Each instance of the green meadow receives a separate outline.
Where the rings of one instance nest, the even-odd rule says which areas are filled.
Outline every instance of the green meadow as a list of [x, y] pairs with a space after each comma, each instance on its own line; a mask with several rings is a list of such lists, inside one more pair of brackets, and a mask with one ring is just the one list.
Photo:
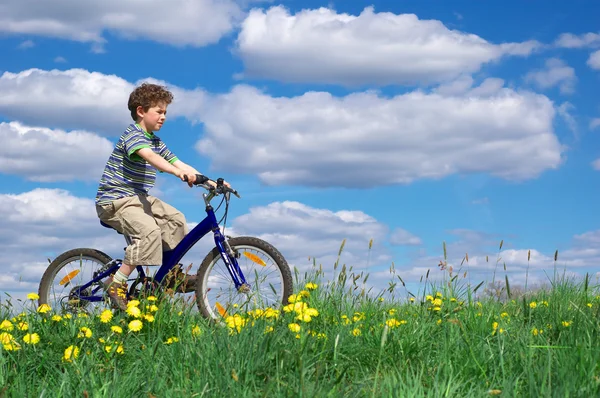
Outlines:
[[[52, 308], [38, 305], [33, 292], [18, 315], [12, 311], [10, 302], [4, 302], [0, 318], [0, 397], [291, 397], [517, 397], [591, 397], [600, 395], [600, 296], [588, 277], [581, 281], [568, 279], [555, 270], [546, 288], [512, 288], [502, 266], [494, 277], [502, 281], [500, 289], [486, 289], [487, 285], [471, 285], [465, 269], [453, 270], [443, 261], [423, 278], [419, 292], [408, 292], [400, 275], [394, 275], [385, 294], [369, 294], [362, 289], [367, 275], [354, 273], [351, 267], [334, 265], [335, 279], [325, 284], [321, 266], [304, 275], [296, 273], [295, 292], [287, 306], [277, 309], [267, 308], [225, 316], [221, 322], [209, 322], [199, 315], [193, 303], [168, 294], [151, 296], [131, 302], [127, 312], [59, 313]], [[431, 282], [434, 273], [442, 276]]]

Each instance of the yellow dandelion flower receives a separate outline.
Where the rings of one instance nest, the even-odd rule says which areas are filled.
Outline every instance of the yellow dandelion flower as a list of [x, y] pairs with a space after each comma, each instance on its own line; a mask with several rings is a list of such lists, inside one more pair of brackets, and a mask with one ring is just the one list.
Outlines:
[[80, 313], [77, 314], [78, 318], [87, 318], [88, 316], [88, 314], [80, 312]]
[[39, 295], [36, 293], [30, 293], [26, 295], [29, 300], [35, 301], [33, 300], [37, 300], [39, 299]]
[[155, 318], [154, 315], [150, 314], [146, 314], [145, 313], [144, 318], [147, 322], [154, 322]]
[[100, 319], [102, 323], [107, 323], [111, 321], [113, 317], [113, 312], [107, 309], [106, 309], [102, 311], [102, 312], [99, 316]]
[[442, 306], [442, 300], [439, 298], [435, 298], [437, 299], [434, 299], [432, 303], [434, 306], [438, 306], [438, 307]]
[[129, 330], [134, 331], [132, 332], [137, 332], [141, 330], [143, 326], [142, 322], [139, 320], [134, 320], [130, 322], [129, 322], [128, 326]]
[[16, 351], [20, 349], [22, 347], [13, 339], [8, 343], [3, 345], [4, 350], [9, 351]]
[[379, 297], [378, 300], [379, 302], [383, 302], [384, 300], [384, 298], [383, 297]]
[[191, 329], [192, 336], [196, 337], [201, 335], [202, 333], [202, 332], [201, 328], [197, 325], [196, 325]]
[[298, 293], [299, 298], [300, 297], [308, 297], [310, 296], [310, 292], [306, 290], [303, 290]]
[[45, 304], [45, 303], [38, 307], [37, 312], [43, 314], [48, 312], [51, 311], [51, 307], [47, 304]]
[[441, 298], [443, 298], [443, 296], [440, 292], [436, 292], [436, 297]]
[[415, 302], [415, 298], [414, 297], [410, 297], [409, 300], [412, 304], [413, 303]]
[[274, 331], [274, 327], [272, 326], [268, 326], [265, 328], [265, 332], [264, 332], [265, 334], [270, 333]]
[[66, 314], [65, 313], [64, 318], [69, 319], [73, 318], [72, 317], [72, 314]]
[[173, 336], [174, 337], [170, 337], [163, 343], [169, 345], [179, 341], [179, 339], [177, 337]]
[[547, 307], [549, 306], [549, 303], [547, 301], [543, 301], [539, 304], [542, 305], [543, 305]]
[[147, 307], [150, 312], [157, 312], [158, 310], [158, 306], [157, 306], [153, 304], [148, 307]]
[[107, 341], [103, 338], [99, 338], [98, 340], [100, 343], [104, 343]]
[[386, 321], [386, 325], [391, 328], [392, 328], [396, 327], [400, 325], [400, 322], [394, 318], [392, 318], [387, 320]]
[[592, 303], [587, 303], [587, 306], [590, 308], [592, 308]]
[[450, 297], [450, 302], [455, 302], [458, 300], [456, 298], [452, 297], [451, 299]]
[[438, 312], [436, 311], [441, 311], [441, 307], [437, 306], [436, 306], [432, 308], [432, 310]]
[[127, 314], [133, 317], [137, 318], [141, 316], [141, 310], [136, 306], [129, 306], [126, 311]]
[[87, 327], [81, 327], [77, 337], [80, 338], [91, 338], [92, 336], [92, 330]]
[[292, 332], [297, 333], [301, 330], [301, 326], [299, 324], [295, 323], [290, 323], [288, 326], [288, 327]]
[[0, 330], [12, 331], [14, 328], [14, 326], [12, 322], [8, 320], [3, 320], [0, 324]]
[[306, 308], [308, 309], [304, 310], [304, 313], [310, 315], [311, 317], [315, 317], [319, 315], [319, 313], [317, 309], [313, 308]]
[[535, 309], [537, 307], [537, 303], [535, 301], [531, 301], [529, 305], [531, 309]]
[[63, 360], [67, 362], [71, 362], [79, 356], [80, 349], [76, 346], [72, 345], [65, 349], [63, 357]]
[[306, 284], [305, 287], [308, 290], [316, 290], [318, 286], [317, 284], [310, 282]]
[[19, 330], [26, 331], [29, 329], [28, 323], [26, 322], [19, 322], [17, 325], [17, 327]]
[[124, 352], [124, 347], [122, 345], [118, 345], [117, 350], [116, 348], [116, 353], [121, 354], [121, 356]]
[[360, 336], [361, 334], [361, 330], [357, 328], [356, 328], [352, 330], [352, 335], [355, 336]]
[[106, 352], [109, 353], [110, 353], [112, 349], [112, 345], [107, 345], [104, 347]]
[[500, 314], [501, 318], [504, 318], [509, 316], [510, 315], [506, 312], [504, 312]]
[[4, 332], [0, 333], [0, 344], [4, 345], [9, 343], [14, 340], [14, 337], [9, 333]]
[[311, 316], [306, 313], [302, 313], [298, 315], [297, 315], [295, 319], [303, 322], [307, 323], [311, 322], [312, 318]]
[[111, 331], [118, 334], [121, 334], [123, 331], [121, 327], [116, 325], [112, 325], [114, 326], [111, 326]]
[[151, 302], [153, 302], [157, 301], [157, 298], [154, 296], [151, 296], [147, 297], [147, 300]]
[[35, 344], [39, 343], [40, 339], [40, 336], [36, 333], [31, 334], [30, 332], [23, 337], [23, 341], [28, 344]]
[[128, 307], [138, 307], [140, 305], [140, 301], [138, 300], [130, 300], [132, 301], [128, 301], [127, 306]]
[[562, 321], [562, 326], [567, 327], [569, 327], [572, 323], [572, 321]]
[[63, 318], [62, 316], [58, 315], [53, 315], [51, 318], [51, 320], [57, 322], [62, 320]]
[[441, 319], [438, 319], [436, 322], [437, 325], [441, 325], [442, 321]]
[[433, 301], [434, 299], [432, 295], [427, 295], [426, 297], [426, 301]]
[[288, 297], [288, 302], [291, 303], [295, 303], [298, 299], [297, 295], [293, 294]]

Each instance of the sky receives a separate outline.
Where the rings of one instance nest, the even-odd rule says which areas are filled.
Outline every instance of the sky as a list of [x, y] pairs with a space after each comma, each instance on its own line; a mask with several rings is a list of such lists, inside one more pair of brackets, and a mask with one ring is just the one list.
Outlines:
[[[548, 284], [556, 271], [577, 279], [589, 273], [596, 284], [600, 262], [600, 101], [597, 94], [600, 81], [600, 5], [597, 1], [525, 3], [518, 1], [265, 1], [241, 0], [101, 1], [54, 0], [52, 9], [37, 6], [33, 0], [4, 0], [0, 6], [0, 243], [0, 291], [16, 299], [36, 290], [49, 260], [74, 247], [94, 247], [118, 259], [123, 258], [123, 237], [99, 224], [93, 203], [99, 180], [112, 147], [131, 121], [127, 108], [128, 94], [144, 80], [165, 85], [175, 94], [165, 124], [158, 134], [174, 154], [211, 178], [224, 177], [243, 197], [231, 201], [226, 234], [259, 236], [276, 246], [301, 276], [317, 263], [331, 279], [341, 243], [346, 240], [339, 264], [370, 275], [367, 284], [376, 293], [402, 278], [411, 293], [423, 288], [423, 277], [438, 281], [449, 275], [438, 266], [445, 259], [466, 284], [508, 278], [513, 286]], [[151, 193], [181, 210], [192, 227], [205, 216], [200, 188], [190, 188], [172, 175], [161, 174]], [[183, 260], [197, 268], [212, 244], [207, 236]]]

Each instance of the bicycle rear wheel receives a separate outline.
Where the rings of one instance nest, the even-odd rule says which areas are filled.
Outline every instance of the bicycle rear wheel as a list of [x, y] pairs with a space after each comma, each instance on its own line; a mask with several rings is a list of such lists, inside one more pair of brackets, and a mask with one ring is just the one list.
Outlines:
[[[112, 260], [110, 256], [98, 250], [87, 248], [78, 248], [63, 253], [54, 259], [44, 273], [40, 283], [38, 293], [39, 297], [39, 305], [47, 304], [56, 311], [61, 311], [75, 312], [83, 310], [89, 312], [99, 307], [108, 308], [104, 300], [93, 302], [81, 299], [75, 295], [76, 289], [92, 280], [94, 274]], [[100, 284], [93, 285], [83, 291], [83, 296], [102, 296], [103, 292]]]
[[237, 289], [221, 257], [219, 250], [215, 247], [204, 259], [198, 271], [196, 291], [196, 301], [200, 311], [204, 317], [217, 320], [223, 317], [256, 309], [278, 308], [288, 303], [288, 298], [292, 293], [293, 288], [291, 272], [285, 259], [277, 249], [263, 240], [253, 237], [236, 237], [228, 240], [247, 283], [245, 288]]

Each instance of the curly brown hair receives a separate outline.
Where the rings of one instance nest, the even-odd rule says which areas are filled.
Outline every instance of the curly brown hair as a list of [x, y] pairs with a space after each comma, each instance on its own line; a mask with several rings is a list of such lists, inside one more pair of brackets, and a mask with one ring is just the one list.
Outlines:
[[170, 104], [173, 100], [173, 95], [166, 87], [149, 83], [144, 83], [134, 89], [134, 90], [130, 95], [128, 102], [128, 109], [130, 110], [132, 119], [137, 122], [138, 117], [137, 114], [137, 107], [141, 105], [145, 112], [151, 107], [156, 106], [159, 102], [163, 102], [166, 104]]

